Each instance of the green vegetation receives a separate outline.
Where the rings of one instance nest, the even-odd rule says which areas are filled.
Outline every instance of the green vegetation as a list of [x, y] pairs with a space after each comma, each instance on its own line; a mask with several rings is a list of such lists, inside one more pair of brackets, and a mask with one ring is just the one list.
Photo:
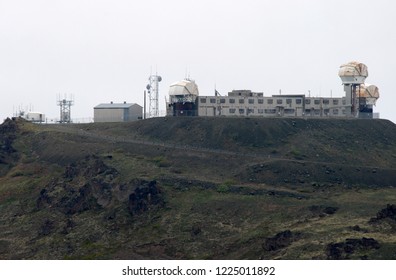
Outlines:
[[169, 161], [163, 156], [158, 156], [156, 157], [155, 157], [151, 160], [159, 167], [170, 167], [171, 165]]
[[[0, 259], [254, 259], [396, 259], [396, 214], [389, 205], [396, 204], [396, 169], [396, 129], [393, 123], [376, 120], [293, 120], [295, 124], [290, 132], [290, 119], [158, 118], [138, 122], [118, 124], [36, 125], [19, 120], [4, 123], [0, 127]], [[378, 213], [384, 208], [386, 215]]]
[[228, 180], [222, 183], [223, 184], [218, 185], [217, 190], [217, 192], [221, 193], [225, 193], [230, 191], [230, 187], [234, 184], [235, 184], [233, 180]]
[[302, 154], [302, 152], [296, 148], [294, 147], [293, 147], [290, 152], [290, 153], [292, 156], [294, 158], [298, 160], [303, 160], [306, 156]]

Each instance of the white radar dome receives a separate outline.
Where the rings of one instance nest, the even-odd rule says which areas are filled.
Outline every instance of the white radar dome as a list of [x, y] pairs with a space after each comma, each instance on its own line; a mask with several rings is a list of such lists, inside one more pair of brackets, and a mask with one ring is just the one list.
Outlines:
[[368, 76], [368, 72], [367, 67], [365, 64], [359, 62], [353, 61], [348, 63], [347, 63], [340, 66], [340, 69], [338, 74], [344, 84], [363, 84], [365, 80]]

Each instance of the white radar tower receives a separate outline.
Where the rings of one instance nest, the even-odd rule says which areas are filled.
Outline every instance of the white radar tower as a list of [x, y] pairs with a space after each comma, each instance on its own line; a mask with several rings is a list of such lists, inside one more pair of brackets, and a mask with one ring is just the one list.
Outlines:
[[146, 87], [147, 91], [148, 91], [149, 103], [149, 108], [148, 117], [151, 118], [155, 117], [159, 117], [159, 84], [162, 80], [161, 76], [160, 76], [156, 75], [150, 75], [149, 79], [149, 83]]

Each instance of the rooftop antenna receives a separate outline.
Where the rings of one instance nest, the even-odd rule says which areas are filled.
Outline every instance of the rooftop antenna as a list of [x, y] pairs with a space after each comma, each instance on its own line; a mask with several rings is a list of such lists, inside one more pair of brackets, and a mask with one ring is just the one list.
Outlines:
[[67, 98], [66, 93], [62, 99], [60, 93], [57, 98], [57, 104], [60, 108], [60, 118], [59, 122], [62, 123], [71, 123], [71, 106], [75, 105], [74, 104], [74, 99], [72, 95], [69, 95], [69, 98]]
[[186, 66], [185, 73], [185, 80], [190, 81], [192, 81], [191, 76], [191, 74], [187, 67]]
[[159, 116], [159, 82], [163, 81], [162, 80], [162, 77], [156, 74], [154, 75], [150, 75], [149, 78], [149, 83], [146, 87], [149, 99], [149, 108], [148, 117], [150, 118]]
[[216, 82], [215, 84], [215, 88], [214, 86], [215, 90], [215, 96], [221, 96], [221, 94], [217, 91], [216, 86]]

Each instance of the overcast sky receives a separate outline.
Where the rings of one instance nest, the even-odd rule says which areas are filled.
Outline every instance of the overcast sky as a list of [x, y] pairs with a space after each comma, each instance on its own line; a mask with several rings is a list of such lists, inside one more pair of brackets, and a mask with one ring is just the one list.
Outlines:
[[143, 105], [143, 92], [150, 74], [156, 72], [164, 78], [160, 84], [160, 111], [165, 109], [165, 98], [170, 84], [189, 76], [197, 82], [201, 95], [213, 95], [215, 85], [222, 95], [234, 89], [247, 89], [263, 92], [266, 96], [279, 93], [306, 93], [311, 92], [311, 96], [343, 96], [343, 89], [338, 73], [340, 64], [355, 60], [368, 65], [369, 76], [365, 82], [379, 86], [380, 96], [375, 111], [396, 123], [396, 94], [394, 87], [396, 72], [396, 1], [390, 0], [218, 0], [64, 0], [0, 0], [0, 120], [13, 115], [13, 111], [21, 107], [44, 113], [50, 118], [59, 117], [59, 109], [56, 104], [57, 95], [74, 95], [75, 104], [72, 108], [72, 118], [84, 118], [93, 117], [93, 106], [105, 102], [131, 102]]

